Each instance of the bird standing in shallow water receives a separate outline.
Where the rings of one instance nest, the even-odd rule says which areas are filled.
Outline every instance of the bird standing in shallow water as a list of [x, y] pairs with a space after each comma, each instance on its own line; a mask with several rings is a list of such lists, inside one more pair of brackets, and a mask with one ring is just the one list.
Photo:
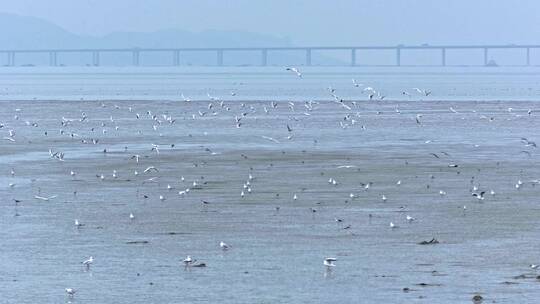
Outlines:
[[324, 259], [323, 264], [325, 267], [326, 265], [327, 270], [330, 270], [330, 268], [337, 266], [333, 263], [338, 260], [335, 258], [328, 257]]
[[83, 226], [85, 225], [81, 223], [77, 220], [79, 219], [75, 219], [74, 223], [77, 228], [79, 228]]
[[188, 268], [195, 262], [189, 254], [183, 261], [182, 261], [185, 266], [186, 270]]
[[82, 262], [81, 263], [87, 268], [85, 269], [89, 269], [91, 264], [93, 264], [94, 260], [93, 256], [90, 256], [88, 259]]
[[230, 246], [222, 241], [221, 240], [220, 245], [221, 249], [225, 251], [230, 249], [232, 247]]
[[75, 293], [77, 292], [72, 288], [65, 288], [65, 291], [67, 295], [71, 298], [73, 298]]

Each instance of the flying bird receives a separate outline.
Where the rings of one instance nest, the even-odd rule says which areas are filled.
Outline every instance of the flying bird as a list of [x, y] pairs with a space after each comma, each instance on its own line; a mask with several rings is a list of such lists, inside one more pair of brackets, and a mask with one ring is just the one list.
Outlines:
[[302, 78], [302, 74], [297, 68], [293, 67], [287, 67], [286, 70], [289, 71], [293, 72], [294, 73], [300, 78]]
[[363, 86], [363, 84], [357, 83], [355, 79], [352, 79], [352, 84], [353, 82], [354, 87], [358, 87]]
[[485, 191], [483, 191], [479, 193], [472, 193], [472, 196], [476, 197], [479, 200], [484, 200], [484, 197]]
[[45, 201], [48, 201], [57, 197], [57, 195], [55, 195], [47, 197], [42, 196], [38, 195], [35, 195], [34, 198], [37, 199]]
[[420, 94], [427, 96], [429, 96], [431, 93], [432, 92], [424, 89], [417, 88], [413, 88], [413, 90], [414, 90]]
[[151, 171], [159, 172], [159, 170], [154, 166], [150, 166], [148, 167], [142, 172], [147, 173]]

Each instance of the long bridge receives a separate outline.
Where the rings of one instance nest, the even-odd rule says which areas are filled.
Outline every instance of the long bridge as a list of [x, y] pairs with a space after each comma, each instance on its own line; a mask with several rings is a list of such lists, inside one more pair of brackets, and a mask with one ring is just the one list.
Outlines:
[[65, 54], [84, 54], [91, 55], [91, 65], [96, 66], [102, 65], [100, 59], [102, 55], [111, 53], [124, 54], [131, 57], [131, 65], [136, 66], [141, 65], [141, 53], [168, 53], [170, 66], [180, 66], [182, 54], [202, 52], [215, 54], [215, 66], [225, 66], [224, 57], [228, 54], [236, 52], [253, 52], [258, 53], [260, 57], [259, 66], [269, 66], [269, 56], [276, 52], [291, 51], [303, 53], [304, 60], [303, 65], [313, 66], [313, 52], [337, 51], [348, 52], [348, 60], [341, 60], [345, 65], [354, 66], [366, 65], [358, 62], [358, 52], [363, 51], [380, 51], [393, 52], [395, 56], [391, 63], [385, 66], [403, 66], [402, 61], [403, 53], [409, 51], [435, 51], [440, 53], [438, 63], [434, 66], [450, 66], [447, 62], [447, 52], [454, 50], [478, 50], [483, 52], [483, 60], [473, 66], [490, 66], [490, 51], [497, 50], [520, 50], [521, 63], [513, 65], [526, 66], [531, 66], [531, 50], [540, 50], [540, 45], [516, 45], [512, 44], [505, 45], [423, 45], [374, 46], [344, 46], [272, 47], [255, 47], [193, 48], [125, 48], [107, 49], [103, 48], [71, 49], [22, 49], [4, 50], [0, 49], [0, 53], [7, 57], [7, 66], [16, 66], [18, 54], [48, 54], [48, 62], [50, 66], [58, 66], [60, 57]]

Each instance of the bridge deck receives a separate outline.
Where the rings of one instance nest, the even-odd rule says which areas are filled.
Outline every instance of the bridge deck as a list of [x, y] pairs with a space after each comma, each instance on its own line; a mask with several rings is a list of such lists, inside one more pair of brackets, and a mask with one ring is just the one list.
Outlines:
[[447, 66], [447, 50], [465, 49], [463, 50], [477, 49], [483, 51], [483, 65], [489, 65], [489, 50], [496, 49], [520, 49], [525, 51], [525, 55], [524, 65], [531, 65], [530, 49], [540, 49], [540, 45], [532, 44], [521, 45], [509, 44], [505, 45], [407, 45], [385, 46], [302, 46], [280, 47], [231, 47], [183, 48], [96, 48], [70, 49], [14, 49], [10, 50], [0, 49], [0, 54], [7, 54], [7, 66], [15, 66], [16, 54], [24, 54], [49, 53], [49, 63], [52, 67], [58, 65], [58, 55], [64, 53], [88, 53], [92, 54], [92, 65], [97, 66], [101, 64], [100, 58], [100, 54], [105, 53], [129, 53], [132, 57], [132, 65], [138, 66], [140, 63], [140, 57], [141, 53], [168, 52], [172, 54], [170, 64], [175, 66], [180, 65], [180, 54], [187, 52], [214, 52], [216, 56], [216, 65], [220, 66], [224, 66], [224, 53], [248, 51], [255, 52], [260, 52], [260, 65], [264, 66], [268, 65], [268, 56], [273, 51], [299, 51], [304, 52], [305, 59], [304, 64], [308, 66], [312, 65], [312, 55], [313, 51], [350, 51], [350, 66], [357, 66], [357, 51], [366, 50], [385, 51], [389, 50], [395, 52], [395, 57], [394, 66], [401, 66], [402, 50], [440, 50], [440, 61], [439, 66]]

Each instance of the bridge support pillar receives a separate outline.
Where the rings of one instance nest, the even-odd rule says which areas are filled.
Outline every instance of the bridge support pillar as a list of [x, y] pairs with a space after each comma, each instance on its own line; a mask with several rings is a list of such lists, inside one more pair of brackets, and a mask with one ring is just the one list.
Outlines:
[[488, 48], [484, 48], [483, 51], [484, 49], [484, 66], [487, 66], [488, 64]]
[[132, 65], [135, 66], [139, 66], [140, 62], [140, 51], [136, 50], [132, 52]]
[[446, 48], [442, 48], [441, 51], [441, 66], [446, 66]]
[[95, 66], [99, 66], [100, 64], [100, 53], [98, 51], [94, 51], [93, 53], [92, 51], [92, 65]]
[[526, 48], [526, 66], [530, 66], [530, 48]]
[[398, 46], [398, 48], [396, 48], [396, 66], [401, 66], [401, 50]]
[[175, 66], [179, 66], [180, 64], [180, 51], [178, 50], [173, 50], [172, 57], [173, 55], [173, 65]]
[[354, 49], [351, 49], [351, 61], [350, 65], [352, 66], [355, 66], [356, 64], [356, 49], [352, 48]]
[[57, 66], [57, 52], [51, 51], [53, 52], [49, 52], [49, 65], [52, 66]]
[[217, 66], [223, 66], [224, 64], [223, 56], [224, 51], [222, 50], [217, 50]]
[[306, 60], [305, 65], [307, 66], [311, 66], [312, 64], [312, 50], [310, 49], [306, 49]]
[[8, 59], [7, 57], [8, 61], [7, 65], [10, 66], [15, 66], [16, 62], [15, 64], [15, 52], [9, 52], [7, 53]]
[[261, 66], [267, 66], [268, 52], [268, 50], [266, 49], [262, 49], [261, 52]]

